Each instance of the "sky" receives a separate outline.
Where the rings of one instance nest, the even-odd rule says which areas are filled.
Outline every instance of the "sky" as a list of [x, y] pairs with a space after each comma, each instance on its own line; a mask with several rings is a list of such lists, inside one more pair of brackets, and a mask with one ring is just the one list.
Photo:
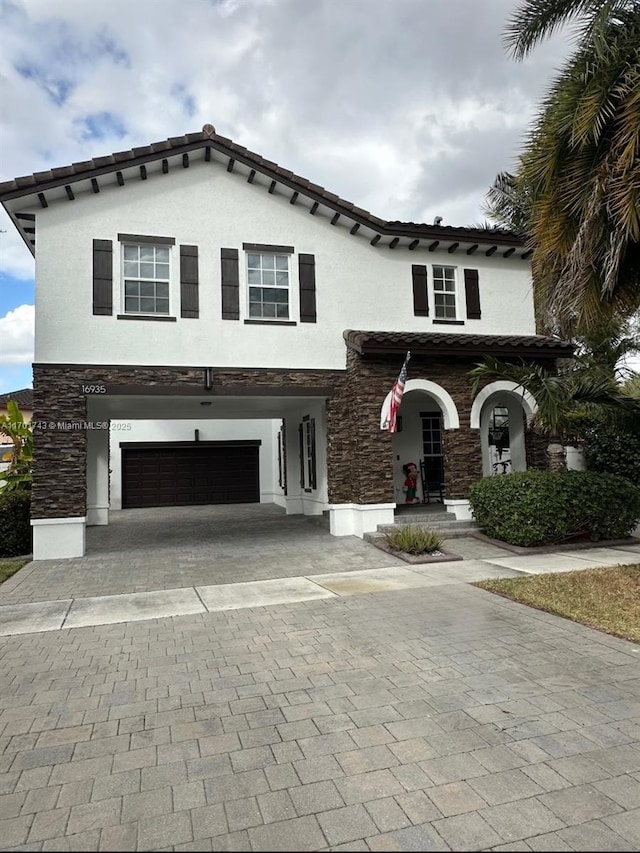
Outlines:
[[[482, 223], [485, 194], [499, 171], [513, 169], [532, 117], [571, 45], [566, 33], [555, 36], [520, 64], [510, 59], [502, 43], [503, 28], [517, 3], [510, 0], [143, 0], [0, 0], [0, 181], [194, 132], [209, 122], [223, 135], [385, 219], [428, 222], [441, 215], [444, 224], [462, 226]], [[32, 385], [34, 260], [2, 209], [0, 216], [0, 394]]]

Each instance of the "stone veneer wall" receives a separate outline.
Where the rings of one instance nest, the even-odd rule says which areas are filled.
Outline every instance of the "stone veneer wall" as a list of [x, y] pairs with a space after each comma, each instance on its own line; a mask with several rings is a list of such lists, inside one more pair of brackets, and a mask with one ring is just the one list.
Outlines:
[[[394, 503], [392, 435], [380, 429], [380, 412], [383, 401], [397, 379], [403, 360], [403, 356], [361, 356], [349, 348], [347, 354], [347, 381], [341, 392], [332, 399], [328, 412], [329, 454], [329, 499], [331, 503], [354, 502], [352, 503]], [[441, 385], [453, 398], [460, 416], [460, 429], [443, 431], [446, 496], [452, 499], [466, 499], [471, 484], [482, 477], [482, 463], [479, 432], [468, 427], [472, 402], [469, 372], [474, 362], [470, 359], [437, 360], [431, 357], [412, 356], [409, 366], [409, 378], [424, 378]], [[351, 424], [348, 431], [335, 429], [338, 419]]]
[[[80, 389], [80, 381], [76, 376], [65, 371], [34, 366], [34, 454], [31, 510], [32, 518], [78, 517], [86, 515], [86, 466], [87, 434], [84, 429], [65, 430], [57, 428], [59, 423], [82, 423], [86, 421], [86, 399]], [[89, 381], [85, 375], [83, 381]]]
[[[213, 385], [228, 387], [277, 389], [294, 386], [325, 388], [332, 385], [334, 392], [327, 402], [327, 441], [328, 495], [330, 503], [394, 503], [392, 436], [379, 428], [382, 403], [396, 380], [402, 364], [403, 356], [361, 356], [347, 347], [347, 371], [213, 368]], [[34, 370], [34, 422], [44, 423], [65, 421], [79, 423], [86, 421], [86, 399], [81, 390], [82, 384], [94, 384], [166, 387], [169, 394], [172, 388], [183, 386], [204, 391], [202, 368], [110, 366], [88, 365], [35, 365]], [[38, 429], [34, 431], [35, 445], [32, 518], [85, 516], [86, 512], [86, 430]], [[424, 378], [439, 384], [449, 392], [457, 407], [460, 419], [460, 429], [443, 431], [443, 448], [445, 471], [445, 497], [452, 499], [466, 499], [471, 484], [482, 477], [482, 461], [479, 432], [468, 427], [472, 402], [469, 372], [474, 363], [472, 359], [450, 359], [446, 361], [415, 355], [410, 361], [408, 378]], [[527, 463], [528, 467], [547, 467], [545, 440], [536, 434], [526, 433]]]
[[[58, 429], [58, 422], [82, 424], [87, 420], [86, 398], [81, 389], [82, 385], [96, 384], [140, 386], [142, 392], [149, 386], [166, 386], [169, 395], [173, 388], [184, 386], [198, 390], [204, 395], [204, 368], [155, 367], [82, 365], [41, 365], [34, 365], [34, 421], [41, 425], [56, 424], [54, 428], [35, 428], [34, 433], [34, 473], [32, 491], [32, 518], [77, 517], [86, 515], [86, 470], [87, 434], [85, 429]], [[293, 386], [325, 388], [333, 385], [338, 391], [344, 383], [345, 372], [326, 370], [294, 370], [213, 368], [213, 385], [228, 387], [273, 389], [276, 394], [279, 389]], [[334, 426], [339, 443], [344, 443], [349, 424], [337, 421]]]
[[548, 438], [532, 428], [525, 429], [525, 441], [526, 463], [528, 469], [549, 470], [549, 460], [547, 452], [548, 442]]

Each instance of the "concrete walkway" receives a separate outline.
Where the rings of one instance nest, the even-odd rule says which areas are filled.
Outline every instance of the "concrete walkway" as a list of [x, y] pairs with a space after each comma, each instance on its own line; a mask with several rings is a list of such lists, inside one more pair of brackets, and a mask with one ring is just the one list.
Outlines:
[[[0, 636], [92, 626], [265, 606], [339, 596], [365, 594], [461, 583], [490, 578], [568, 571], [611, 565], [640, 562], [640, 544], [634, 545], [521, 556], [515, 555], [418, 565], [397, 564], [392, 567], [337, 572], [298, 577], [286, 577], [252, 581], [99, 596], [78, 596], [67, 599], [45, 600], [19, 604], [0, 604]], [[24, 595], [23, 585], [30, 589], [39, 576], [39, 563], [32, 563], [3, 585], [0, 602]], [[482, 543], [469, 539], [448, 542], [450, 547], [469, 552], [482, 550]]]
[[137, 571], [119, 551], [112, 555], [124, 588], [116, 589], [89, 566], [110, 563], [103, 552], [85, 558], [91, 580], [75, 589], [81, 566], [67, 572], [32, 563], [0, 587], [0, 611], [5, 627], [0, 656], [0, 850], [20, 850], [636, 850], [640, 848], [640, 646], [514, 603], [469, 585], [472, 579], [640, 561], [640, 545], [519, 557], [470, 540], [451, 541], [466, 560], [413, 566], [394, 559], [366, 543], [338, 540], [330, 560], [323, 546], [327, 539], [308, 524], [300, 532], [299, 546], [315, 538], [319, 568], [281, 562], [284, 574], [275, 577], [277, 546], [264, 549], [271, 577], [241, 573], [237, 584], [213, 577], [198, 554], [176, 590], [164, 587], [170, 575], [162, 563], [153, 587], [155, 558], [136, 552], [146, 578], [144, 590], [131, 589]]

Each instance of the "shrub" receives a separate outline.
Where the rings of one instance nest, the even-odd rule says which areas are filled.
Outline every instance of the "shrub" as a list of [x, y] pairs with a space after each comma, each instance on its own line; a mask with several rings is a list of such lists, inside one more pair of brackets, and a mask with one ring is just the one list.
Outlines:
[[385, 536], [387, 544], [394, 550], [412, 554], [417, 554], [430, 553], [439, 549], [443, 541], [441, 536], [432, 531], [412, 525], [403, 525], [392, 531], [388, 532]]
[[30, 508], [31, 500], [29, 491], [3, 491], [0, 495], [0, 557], [10, 557], [30, 554], [32, 550], [32, 531], [30, 523]]
[[469, 497], [475, 519], [487, 535], [515, 545], [526, 546], [557, 543], [579, 536], [585, 536], [592, 540], [623, 538], [629, 536], [640, 518], [640, 489], [622, 477], [585, 471], [551, 472], [531, 470], [486, 478], [472, 485]]
[[635, 483], [640, 483], [640, 428], [624, 430], [602, 417], [597, 419], [593, 418], [584, 431], [584, 440], [583, 445], [585, 460], [588, 470], [599, 472], [615, 474], [625, 477]]

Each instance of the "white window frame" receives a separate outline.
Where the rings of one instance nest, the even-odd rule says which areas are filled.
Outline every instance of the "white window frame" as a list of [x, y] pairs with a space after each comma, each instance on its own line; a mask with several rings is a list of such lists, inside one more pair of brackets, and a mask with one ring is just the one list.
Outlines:
[[[460, 304], [459, 295], [457, 267], [451, 265], [441, 264], [434, 264], [431, 269], [432, 277], [434, 320], [446, 322], [449, 321], [456, 321], [460, 319]], [[439, 294], [450, 296], [453, 295], [454, 301], [454, 316], [449, 316], [438, 313], [439, 308], [436, 297]], [[453, 290], [447, 290], [437, 287], [438, 282], [445, 282], [444, 271], [449, 270], [453, 272]], [[437, 271], [442, 271], [443, 275], [439, 275]]]
[[[265, 249], [245, 249], [245, 264], [246, 286], [245, 294], [246, 300], [246, 318], [250, 321], [267, 322], [290, 322], [294, 320], [294, 312], [295, 308], [293, 298], [295, 290], [292, 286], [291, 254], [287, 252], [269, 251]], [[273, 316], [255, 315], [251, 313], [251, 287], [257, 287], [263, 290], [271, 288], [278, 290], [285, 290], [284, 286], [280, 285], [274, 280], [274, 284], [259, 282], [250, 282], [249, 258], [256, 255], [261, 258], [260, 267], [251, 267], [252, 271], [258, 269], [262, 272], [270, 272], [271, 270], [262, 266], [262, 258], [267, 257], [280, 258], [286, 262], [286, 270], [276, 268], [277, 261], [274, 262], [274, 273], [281, 272], [287, 272], [287, 283], [286, 287], [287, 297], [287, 316]], [[267, 303], [276, 305], [279, 303]], [[263, 299], [260, 304], [264, 305]]]
[[[125, 239], [120, 241], [121, 299], [122, 315], [134, 317], [142, 317], [165, 318], [173, 316], [172, 308], [174, 296], [172, 281], [173, 260], [172, 253], [173, 245], [165, 242], [146, 240]], [[126, 281], [152, 282], [157, 283], [166, 283], [168, 287], [168, 304], [166, 312], [152, 311], [132, 311], [127, 309], [126, 302]], [[126, 248], [136, 247], [140, 256], [140, 250], [149, 249], [154, 249], [154, 265], [159, 262], [155, 259], [155, 250], [164, 249], [168, 254], [168, 278], [147, 278], [140, 276], [132, 277], [125, 274], [125, 260]], [[154, 299], [159, 298], [154, 295]]]

